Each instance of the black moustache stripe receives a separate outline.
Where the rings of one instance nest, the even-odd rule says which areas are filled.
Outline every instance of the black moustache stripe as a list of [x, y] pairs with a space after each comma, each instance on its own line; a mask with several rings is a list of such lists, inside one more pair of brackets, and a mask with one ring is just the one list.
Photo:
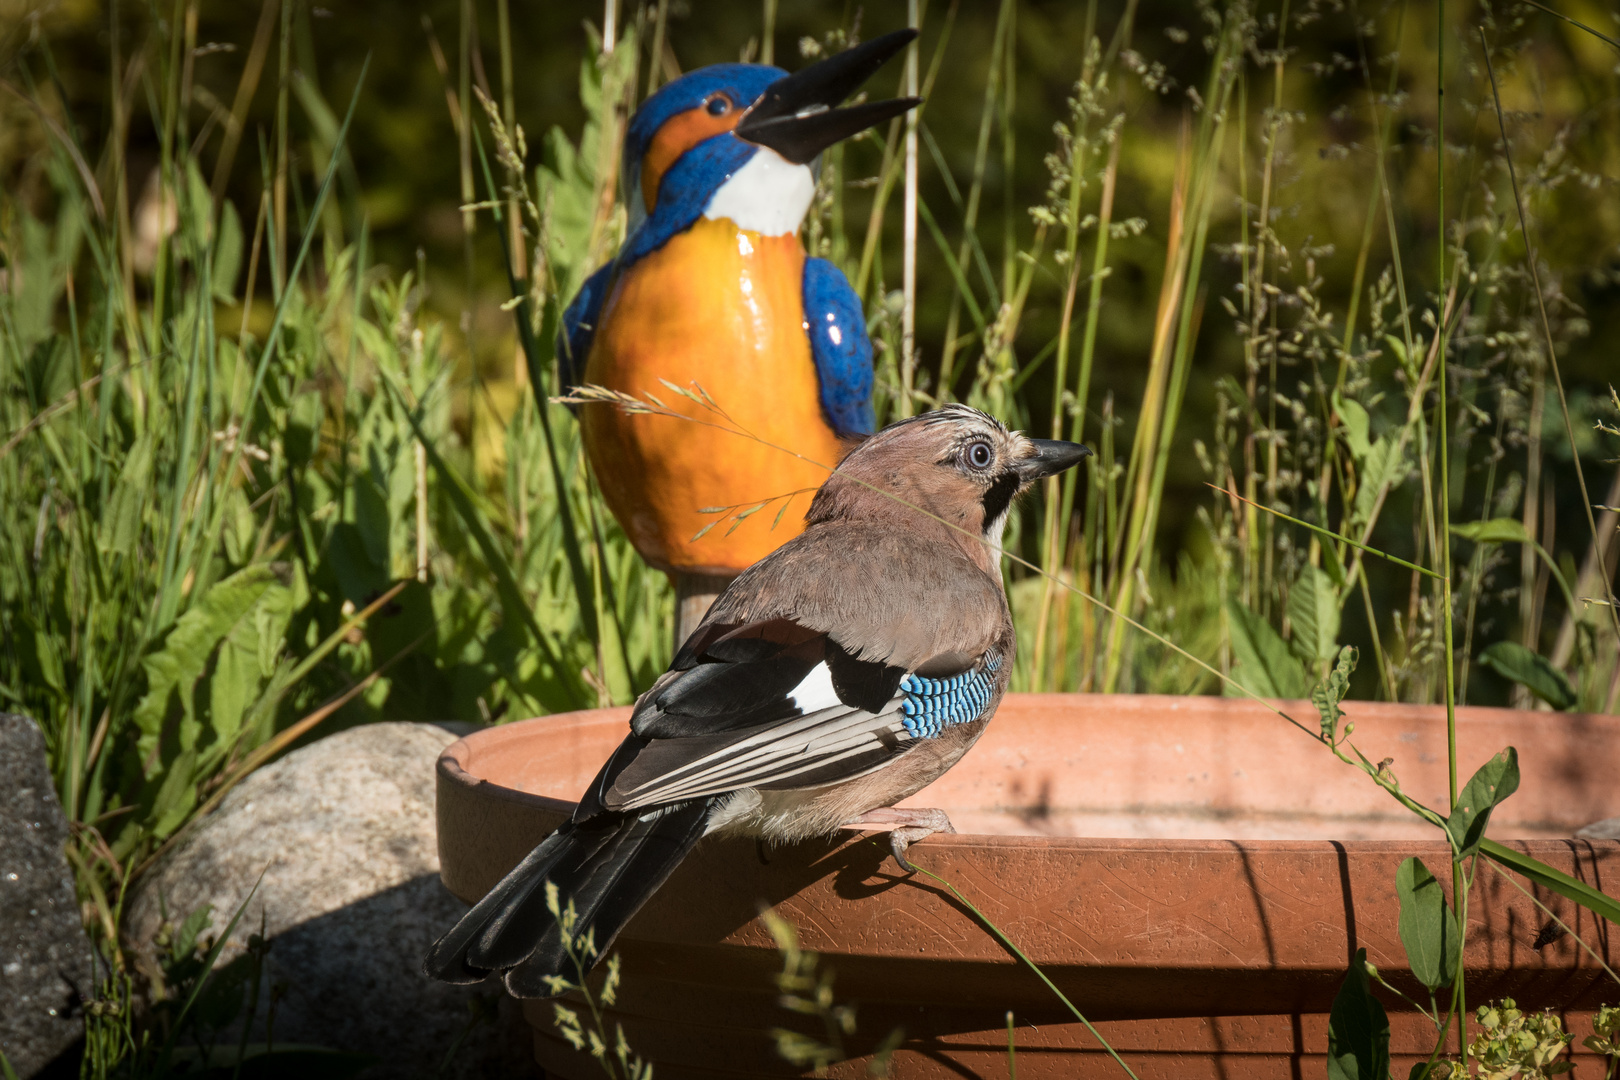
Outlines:
[[984, 493], [982, 497], [982, 503], [984, 510], [984, 523], [986, 528], [1005, 512], [1018, 491], [1021, 481], [1017, 473], [1009, 470], [1001, 473]]

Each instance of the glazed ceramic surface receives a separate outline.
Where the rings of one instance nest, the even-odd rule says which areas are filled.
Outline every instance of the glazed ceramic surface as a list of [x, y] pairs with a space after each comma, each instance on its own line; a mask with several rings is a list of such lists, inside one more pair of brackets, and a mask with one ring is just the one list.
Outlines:
[[[1414, 853], [1446, 879], [1447, 848], [1368, 781], [1288, 723], [1250, 703], [1211, 698], [1013, 694], [964, 762], [908, 803], [947, 809], [960, 833], [929, 838], [911, 849], [915, 862], [949, 880], [1019, 943], [1124, 1055], [1141, 1078], [1322, 1075], [1327, 1012], [1355, 947], [1416, 997], [1397, 932], [1396, 867]], [[791, 1075], [765, 1031], [804, 1025], [778, 1005], [771, 977], [781, 964], [757, 910], [772, 904], [836, 972], [837, 998], [857, 1003], [859, 1028], [834, 1076], [865, 1076], [859, 1057], [897, 1027], [905, 1033], [893, 1077], [1007, 1076], [1005, 1012], [1015, 1013], [1020, 1077], [1122, 1076], [1093, 1039], [962, 906], [927, 878], [901, 876], [878, 842], [852, 836], [768, 851], [747, 840], [709, 841], [695, 852], [619, 938], [626, 979], [612, 1018], [662, 1078]], [[559, 821], [626, 731], [628, 708], [532, 719], [480, 732], [451, 746], [440, 760], [438, 806], [442, 877], [463, 900], [475, 901]], [[1620, 842], [1568, 839], [1582, 824], [1620, 814], [1620, 718], [1468, 708], [1458, 712], [1463, 778], [1506, 744], [1518, 747], [1523, 783], [1492, 819], [1491, 835], [1612, 893], [1620, 880]], [[1512, 995], [1523, 1005], [1563, 1007], [1578, 1048], [1596, 1004], [1620, 999], [1593, 960], [1513, 884], [1482, 865], [1469, 915], [1469, 1001]], [[1435, 708], [1350, 703], [1356, 744], [1374, 762], [1389, 756], [1406, 792], [1443, 808], [1447, 789], [1444, 713]], [[598, 1067], [556, 1037], [549, 1003], [529, 1003], [538, 1059], [551, 1076], [590, 1077]], [[1433, 1043], [1426, 1020], [1391, 1008], [1397, 1076]], [[1613, 966], [1617, 960], [1604, 927], [1558, 896], [1530, 890]], [[1308, 702], [1286, 710], [1314, 727]]]
[[[604, 405], [584, 409], [584, 436], [604, 496], [640, 553], [660, 569], [733, 576], [801, 532], [810, 497], [843, 455], [843, 447], [822, 414], [817, 376], [804, 323], [802, 287], [805, 252], [796, 235], [765, 236], [721, 219], [703, 219], [637, 264], [634, 273], [623, 275], [605, 303], [584, 380], [643, 398], [648, 394], [702, 423], [661, 416], [628, 414]], [[780, 501], [736, 526], [702, 509], [734, 505], [738, 508], [792, 494], [790, 504], [773, 529]], [[723, 429], [724, 419], [670, 390], [664, 380], [686, 390], [701, 384], [731, 420], [762, 442]], [[635, 319], [614, 317], [621, 310], [636, 312]]]

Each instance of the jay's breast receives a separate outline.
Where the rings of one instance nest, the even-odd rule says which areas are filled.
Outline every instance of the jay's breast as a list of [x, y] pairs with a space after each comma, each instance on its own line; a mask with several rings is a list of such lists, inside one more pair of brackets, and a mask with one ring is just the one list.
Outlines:
[[[731, 221], [704, 219], [622, 274], [604, 305], [585, 373], [585, 381], [644, 398], [649, 395], [703, 423], [660, 416], [628, 415], [606, 405], [585, 408], [583, 435], [605, 497], [640, 552], [654, 565], [690, 573], [735, 574], [799, 533], [811, 494], [844, 451], [820, 409], [818, 381], [804, 325], [802, 286], [804, 251], [795, 235], [767, 236], [739, 230]], [[693, 536], [724, 515], [699, 513], [704, 507], [746, 507], [776, 499], [732, 530], [724, 519], [698, 540]], [[682, 388], [700, 385], [724, 417], [668, 390], [666, 381]], [[786, 511], [772, 529], [784, 497], [792, 495]], [[730, 428], [742, 428], [759, 438], [735, 434]]]

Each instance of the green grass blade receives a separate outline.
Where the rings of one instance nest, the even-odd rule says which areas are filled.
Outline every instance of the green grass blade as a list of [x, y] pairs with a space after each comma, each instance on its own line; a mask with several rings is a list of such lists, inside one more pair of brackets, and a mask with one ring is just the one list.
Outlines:
[[1102, 1035], [1035, 962], [1025, 953], [991, 920], [950, 882], [922, 867], [916, 867], [918, 872], [942, 885], [962, 904], [1008, 949], [1027, 965], [1098, 1041], [1108, 1053], [1132, 1080], [1138, 1080], [1137, 1076]]
[[1260, 510], [1329, 538], [1337, 540], [1357, 549], [1374, 555], [1423, 575], [1433, 578], [1442, 578], [1439, 573], [1354, 540], [1334, 531], [1286, 514], [1216, 485], [1205, 484], [1222, 494], [1253, 506]]
[[546, 660], [569, 684], [579, 701], [591, 701], [594, 697], [585, 693], [562, 660], [559, 649], [540, 626], [523, 596], [510, 564], [473, 502], [472, 495], [465, 483], [441, 456], [421, 426], [417, 411], [410, 408], [392, 373], [383, 367], [378, 367], [383, 382], [408, 420], [435, 474], [441, 482], [462, 522], [483, 554], [486, 565], [495, 576], [504, 611], [522, 622]]
[[[497, 226], [496, 233], [501, 243], [511, 296], [520, 299], [513, 312], [536, 404], [556, 496], [559, 525], [585, 632], [594, 645], [602, 639], [596, 615], [597, 601], [593, 578], [586, 565], [572, 501], [572, 490], [565, 477], [559, 457], [545, 390], [548, 385], [544, 360], [534, 330], [528, 291], [513, 272], [509, 233], [502, 216], [501, 194], [494, 181], [480, 134], [474, 140]], [[542, 336], [551, 337], [555, 332], [555, 313], [559, 305], [554, 302], [545, 305], [542, 322]]]
[[1620, 901], [1585, 883], [1530, 856], [1489, 839], [1480, 841], [1479, 850], [1493, 861], [1524, 876], [1620, 927]]

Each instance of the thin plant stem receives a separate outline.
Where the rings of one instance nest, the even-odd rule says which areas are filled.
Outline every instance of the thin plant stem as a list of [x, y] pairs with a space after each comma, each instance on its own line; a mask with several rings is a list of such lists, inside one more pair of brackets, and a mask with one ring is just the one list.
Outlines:
[[[1001, 0], [989, 54], [988, 69], [975, 151], [973, 173], [963, 217], [963, 236], [958, 251], [957, 264], [966, 266], [976, 238], [977, 219], [987, 167], [990, 136], [996, 113], [1002, 66], [998, 60], [1006, 42], [1011, 11], [1017, 0]], [[954, 378], [954, 361], [957, 345], [961, 296], [953, 295], [947, 319], [940, 365], [939, 400], [949, 401]], [[986, 274], [987, 282], [993, 292], [994, 286]], [[1000, 302], [992, 295], [993, 306]]]
[[[1028, 966], [1064, 1005], [1086, 1028], [1098, 1041], [1124, 1072], [1134, 1080], [1138, 1080], [1137, 1076], [1096, 1028], [1033, 960], [1003, 931], [949, 881], [919, 865], [917, 871], [947, 889], [957, 901], [966, 907], [1010, 951]], [[1009, 1049], [1012, 1044], [1012, 1028], [1009, 1020]]]
[[[901, 382], [897, 413], [900, 418], [912, 416], [914, 409], [913, 395], [917, 363], [916, 340], [916, 277], [918, 153], [917, 110], [911, 109], [905, 119], [904, 160], [903, 248], [901, 364]], [[918, 90], [918, 41], [914, 38], [906, 48], [903, 84], [905, 96], [915, 97]], [[915, 31], [920, 28], [919, 0], [907, 0], [908, 26]], [[767, 0], [767, 8], [773, 20], [775, 0]]]
[[[1437, 380], [1437, 440], [1440, 459], [1438, 560], [1441, 568], [1442, 628], [1444, 647], [1444, 687], [1447, 731], [1449, 803], [1455, 808], [1459, 796], [1456, 703], [1450, 515], [1450, 500], [1448, 326], [1444, 299], [1437, 299], [1441, 310], [1436, 328], [1439, 370]], [[1446, 28], [1444, 0], [1437, 5], [1437, 67], [1436, 90], [1437, 136], [1437, 297], [1444, 297], [1446, 278], [1445, 154], [1444, 55]], [[1461, 859], [1455, 852], [1452, 857], [1454, 903], [1466, 946], [1468, 885]], [[1453, 986], [1455, 1011], [1459, 1018], [1459, 1042], [1466, 1040], [1466, 966], [1459, 960]]]

